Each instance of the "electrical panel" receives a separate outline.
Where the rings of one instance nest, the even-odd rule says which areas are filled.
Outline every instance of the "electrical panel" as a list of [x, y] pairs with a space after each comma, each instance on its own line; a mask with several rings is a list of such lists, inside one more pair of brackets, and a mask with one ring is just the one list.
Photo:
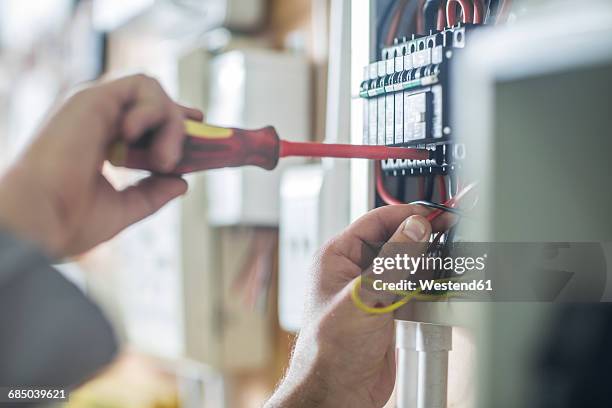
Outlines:
[[454, 170], [465, 156], [465, 147], [461, 144], [454, 143], [449, 107], [450, 95], [449, 79], [453, 59], [464, 47], [472, 25], [460, 25], [427, 35], [412, 36], [408, 39], [395, 39], [393, 45], [382, 48], [381, 59], [373, 62], [364, 68], [364, 78], [360, 88], [360, 96], [363, 100], [363, 144], [421, 148], [431, 151], [427, 160], [401, 160], [391, 159], [382, 161], [381, 167], [387, 174], [409, 176], [446, 175]]

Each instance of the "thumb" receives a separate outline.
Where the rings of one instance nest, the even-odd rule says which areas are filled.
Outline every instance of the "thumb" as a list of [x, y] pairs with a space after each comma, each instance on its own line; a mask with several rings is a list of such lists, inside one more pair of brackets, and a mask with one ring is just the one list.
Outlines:
[[428, 249], [432, 229], [431, 225], [427, 219], [420, 215], [411, 215], [397, 229], [390, 239], [384, 244], [370, 267], [363, 273], [362, 286], [366, 290], [363, 299], [369, 303], [386, 305], [391, 303], [398, 295], [390, 290], [381, 290], [373, 287], [373, 281], [378, 280], [384, 283], [394, 283], [408, 278], [417, 272], [412, 269], [414, 264], [409, 259], [422, 256]]
[[143, 219], [153, 214], [170, 201], [175, 198], [183, 194], [187, 191], [187, 182], [183, 179], [178, 177], [153, 175], [144, 179], [137, 184], [129, 187], [119, 193], [122, 199], [123, 205], [123, 214], [124, 216], [120, 230]]
[[[426, 248], [431, 234], [432, 227], [428, 220], [424, 217], [420, 215], [412, 215], [405, 220], [398, 228], [391, 238], [389, 239], [388, 243], [408, 243], [419, 244], [414, 246], [416, 248]], [[385, 249], [383, 246], [383, 252]]]

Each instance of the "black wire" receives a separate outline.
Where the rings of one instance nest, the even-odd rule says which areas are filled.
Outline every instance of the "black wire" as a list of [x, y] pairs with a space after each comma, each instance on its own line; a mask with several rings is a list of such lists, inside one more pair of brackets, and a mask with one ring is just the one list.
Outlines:
[[490, 8], [491, 2], [491, 0], [486, 0], [484, 6], [484, 18], [483, 23], [486, 24], [489, 20], [491, 12]]
[[458, 192], [457, 189], [457, 179], [455, 175], [456, 174], [450, 173], [448, 177], [449, 182], [449, 186], [448, 191], [449, 198], [452, 198]]
[[490, 0], [489, 5], [489, 13], [488, 17], [485, 22], [487, 24], [495, 24], [499, 11], [499, 0]]
[[381, 16], [378, 22], [377, 29], [377, 36], [376, 40], [380, 47], [384, 46], [384, 31], [386, 24], [387, 26], [387, 21], [391, 15], [395, 4], [399, 6], [399, 2], [395, 1], [396, 0], [391, 0]]
[[[454, 242], [457, 226], [455, 225], [445, 232], [444, 236], [445, 240], [441, 250], [442, 254], [442, 257], [450, 256], [451, 251], [451, 247]], [[447, 278], [453, 275], [451, 271], [445, 271], [440, 278]]]
[[414, 23], [416, 14], [419, 10], [418, 9], [419, 1], [409, 1], [404, 11], [400, 27], [404, 29], [399, 29], [397, 37], [407, 37], [412, 34], [416, 34], [416, 28]]
[[397, 192], [396, 197], [405, 197], [406, 193], [406, 184], [401, 178], [397, 178], [401, 180], [398, 181]]
[[414, 205], [419, 205], [435, 209], [454, 214], [460, 216], [464, 216], [464, 214], [461, 210], [441, 204], [426, 200], [417, 200], [419, 201], [414, 201], [409, 204]]
[[437, 18], [438, 10], [440, 6], [441, 2], [440, 0], [426, 0], [424, 7], [425, 31], [429, 32], [430, 30], [435, 31], [437, 27]]
[[424, 194], [425, 200], [426, 201], [432, 201], [433, 195], [434, 190], [435, 176], [431, 175], [432, 176], [427, 176], [425, 190]]

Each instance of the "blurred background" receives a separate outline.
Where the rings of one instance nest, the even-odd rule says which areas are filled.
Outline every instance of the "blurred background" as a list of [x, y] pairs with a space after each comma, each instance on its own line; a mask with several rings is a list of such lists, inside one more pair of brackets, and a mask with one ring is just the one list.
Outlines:
[[[284, 373], [299, 317], [288, 315], [279, 326], [277, 303], [279, 190], [282, 168], [269, 176], [259, 169], [224, 170], [190, 178], [191, 193], [183, 200], [174, 202], [158, 214], [71, 263], [59, 265], [61, 270], [102, 305], [125, 344], [119, 360], [101, 375], [85, 384], [71, 396], [70, 407], [144, 407], [207, 406], [259, 407]], [[0, 1], [0, 168], [5, 168], [27, 144], [51, 106], [83, 82], [142, 71], [160, 80], [168, 93], [182, 103], [202, 109], [212, 124], [253, 128], [274, 124], [286, 138], [297, 140], [322, 139], [325, 126], [329, 1], [321, 0], [42, 0], [33, 2], [4, 0]], [[133, 181], [140, 174], [108, 168], [107, 175], [119, 186]], [[310, 251], [308, 242], [292, 242], [296, 249]]]

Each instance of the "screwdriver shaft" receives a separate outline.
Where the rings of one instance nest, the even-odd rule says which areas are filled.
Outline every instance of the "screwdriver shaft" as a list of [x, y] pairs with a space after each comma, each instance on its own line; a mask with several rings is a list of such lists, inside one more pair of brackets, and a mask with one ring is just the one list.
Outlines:
[[358, 158], [378, 160], [395, 159], [425, 160], [429, 158], [429, 151], [424, 149], [405, 148], [399, 147], [373, 146], [361, 145], [337, 144], [316, 143], [300, 142], [291, 142], [284, 140], [280, 141], [279, 157], [297, 156], [310, 157]]

